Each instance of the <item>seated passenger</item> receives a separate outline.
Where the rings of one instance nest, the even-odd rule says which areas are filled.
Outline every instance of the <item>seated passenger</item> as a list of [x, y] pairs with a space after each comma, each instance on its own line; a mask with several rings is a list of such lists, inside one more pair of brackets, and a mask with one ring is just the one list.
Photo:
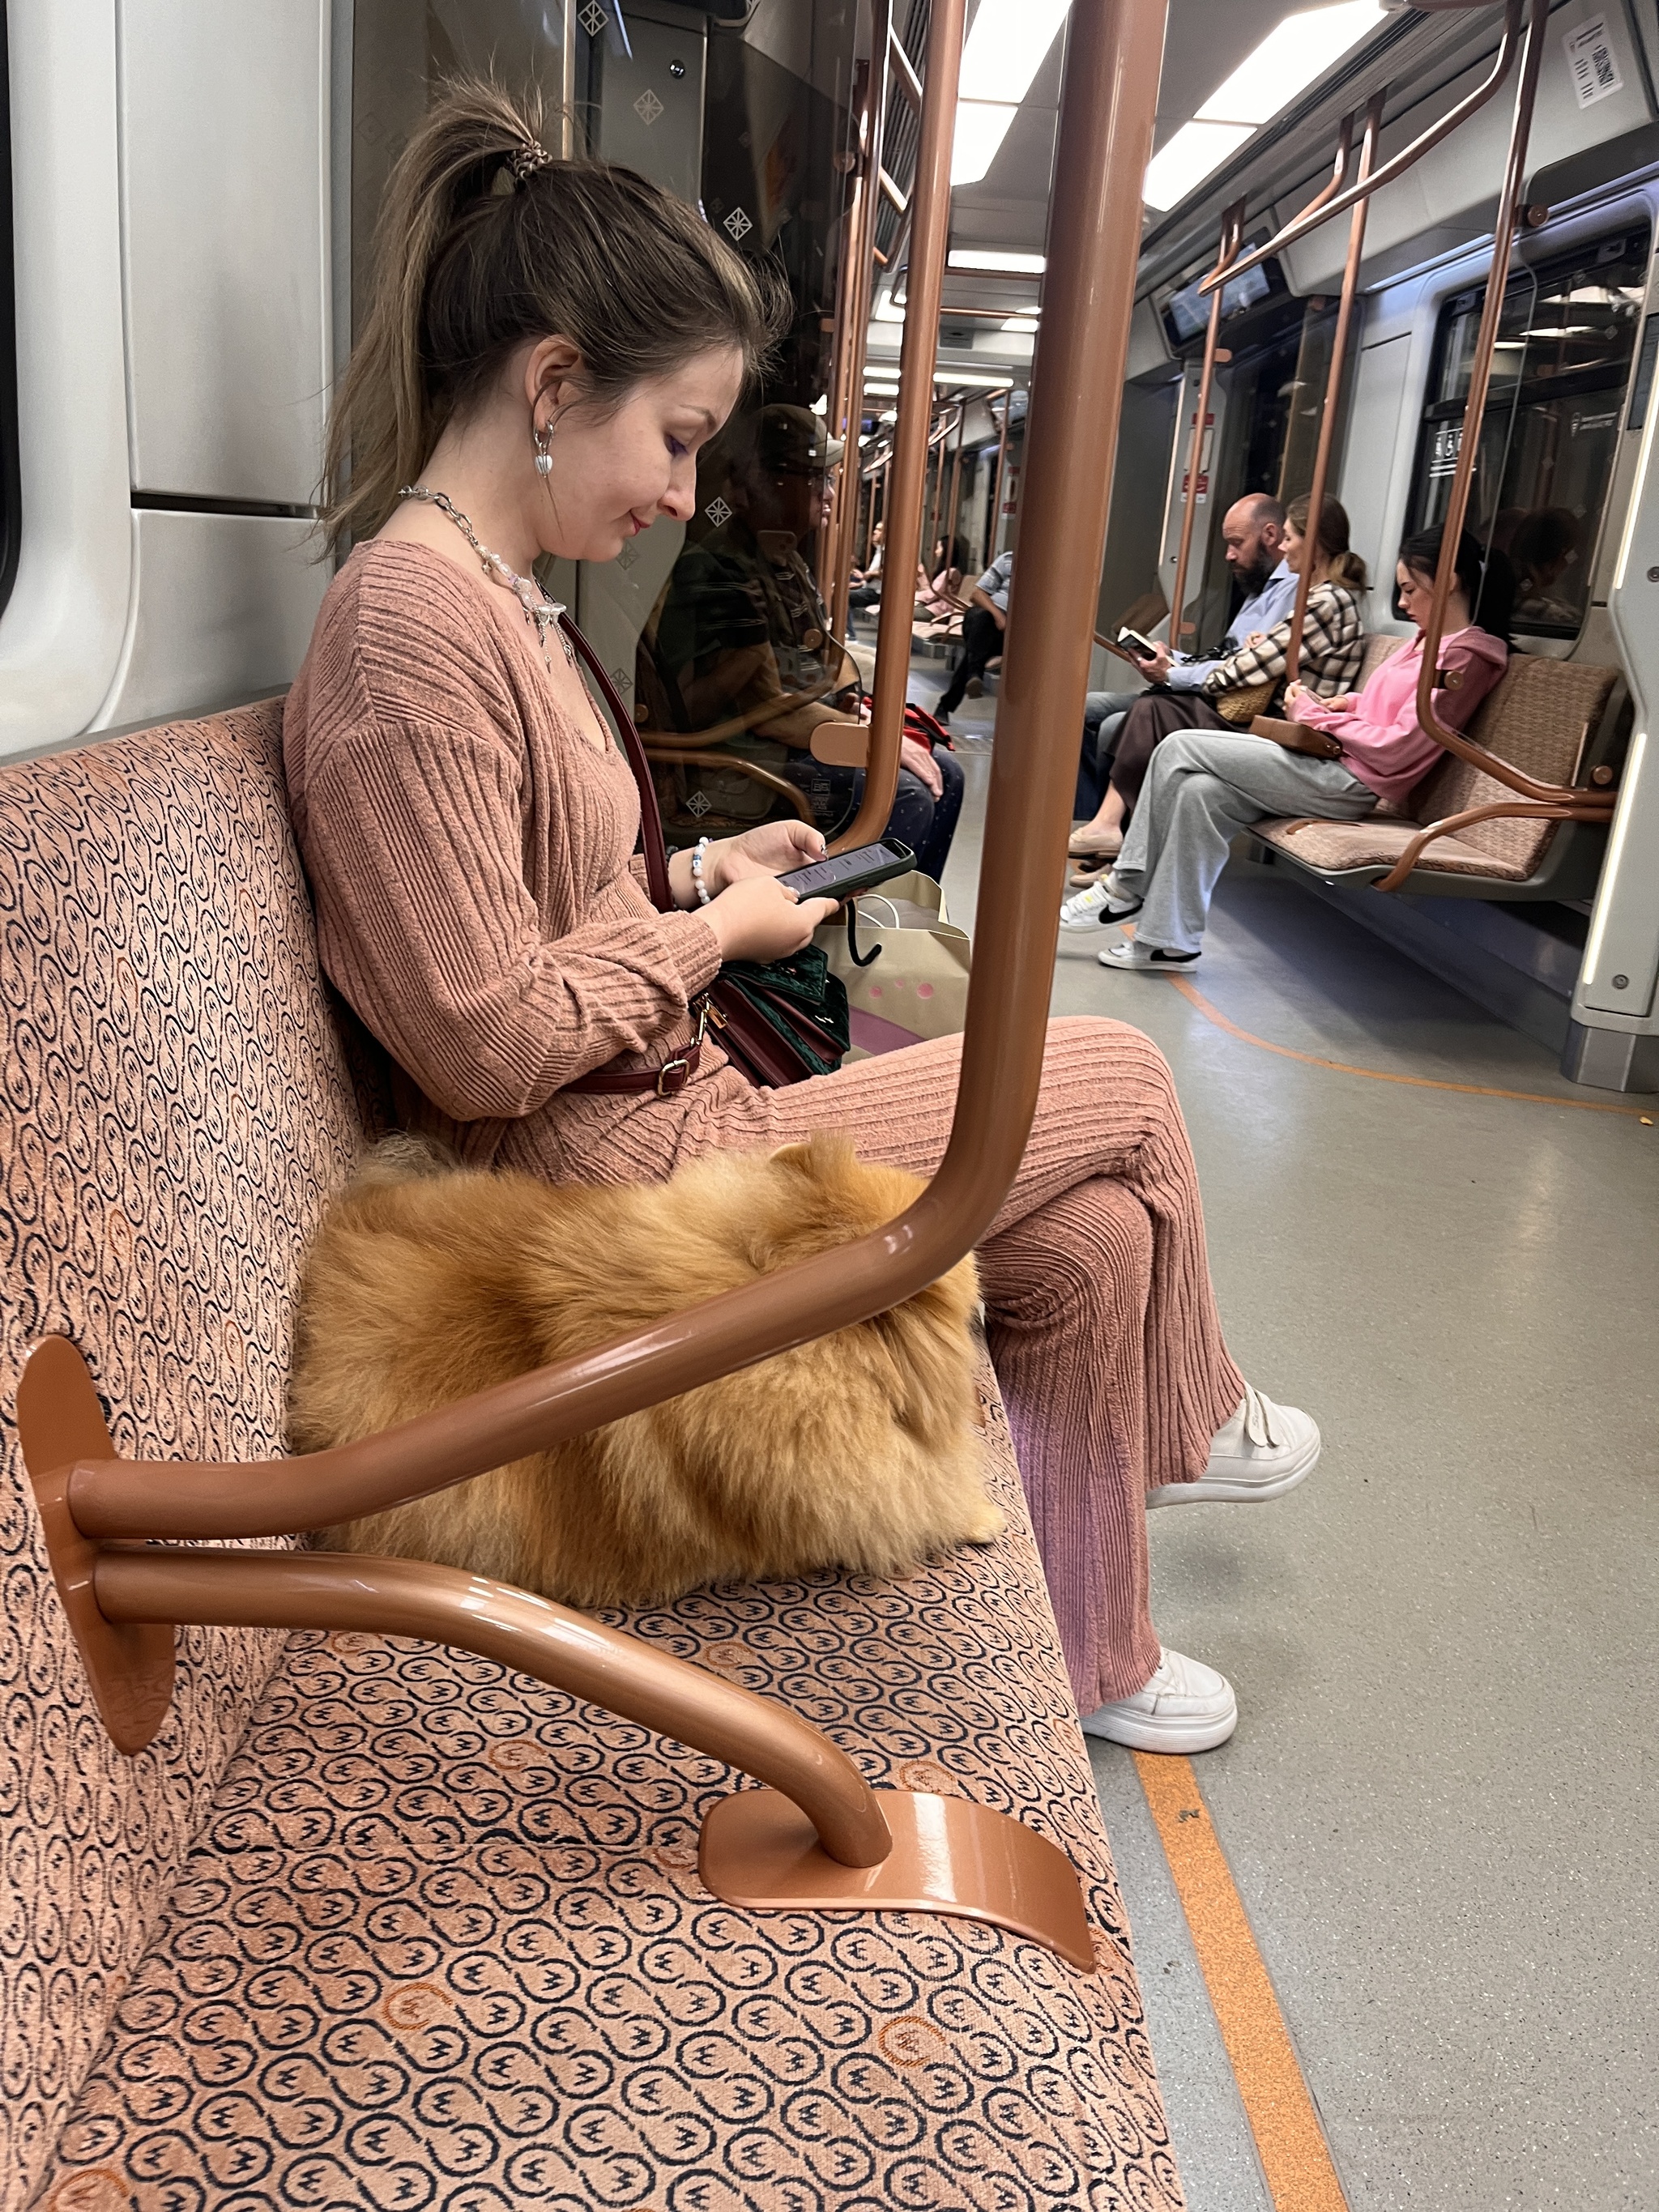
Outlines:
[[937, 624], [951, 621], [963, 613], [966, 603], [961, 592], [968, 554], [965, 543], [959, 536], [948, 543], [943, 537], [936, 540], [931, 565], [933, 572], [930, 580], [917, 593], [915, 614]]
[[997, 556], [969, 594], [969, 603], [962, 618], [963, 653], [950, 681], [931, 711], [942, 723], [955, 711], [971, 685], [980, 683], [990, 661], [1001, 654], [1013, 568], [1013, 553], [1009, 550]]
[[[1211, 897], [1235, 835], [1267, 817], [1361, 819], [1382, 802], [1399, 806], [1443, 755], [1443, 749], [1417, 721], [1418, 683], [1443, 535], [1437, 528], [1409, 538], [1401, 548], [1397, 572], [1400, 601], [1419, 635], [1383, 663], [1359, 695], [1325, 700], [1298, 683], [1286, 697], [1287, 718], [1328, 733], [1333, 756], [1316, 758], [1246, 731], [1179, 732], [1158, 748], [1115, 866], [1091, 897], [1094, 927], [1137, 918], [1134, 937], [1101, 951], [1102, 965], [1182, 970], [1198, 960]], [[1449, 682], [1433, 694], [1433, 712], [1448, 727], [1462, 730], [1504, 671], [1514, 591], [1512, 571], [1502, 553], [1486, 555], [1467, 531], [1460, 539], [1439, 662]]]
[[[933, 1174], [950, 1133], [960, 1040], [931, 1041], [782, 1089], [754, 1088], [708, 1038], [682, 1087], [659, 1096], [659, 1070], [686, 1052], [699, 1000], [725, 961], [789, 956], [832, 910], [775, 880], [823, 844], [810, 824], [785, 819], [705, 848], [701, 885], [684, 852], [670, 865], [676, 911], [657, 911], [631, 862], [641, 814], [629, 769], [596, 712], [532, 572], [542, 556], [606, 562], [660, 514], [689, 523], [697, 495], [696, 452], [725, 422], [783, 323], [757, 270], [693, 210], [630, 172], [550, 158], [529, 116], [493, 87], [453, 87], [416, 131], [386, 186], [374, 294], [330, 425], [328, 526], [337, 544], [362, 538], [331, 583], [285, 713], [284, 765], [326, 974], [398, 1063], [400, 1115], [450, 1143], [468, 1164], [579, 1182], [656, 1181], [710, 1152], [775, 1148], [822, 1130], [847, 1130], [866, 1158]], [[1053, 1023], [1036, 1119], [1017, 1180], [978, 1252], [988, 1331], [1079, 1706], [1092, 1732], [1151, 1750], [1196, 1751], [1225, 1740], [1237, 1713], [1224, 1677], [1161, 1646], [1149, 1608], [1146, 1508], [1208, 1499], [1260, 1502], [1293, 1487], [1319, 1456], [1314, 1422], [1249, 1390], [1224, 1345], [1209, 1279], [1195, 1172], [1168, 1066], [1145, 1036], [1113, 1022]], [[608, 1090], [577, 1087], [603, 1068]]]
[[[1280, 569], [1290, 586], [1285, 606], [1276, 614], [1267, 590], [1240, 611], [1228, 635], [1240, 638], [1231, 652], [1208, 663], [1170, 665], [1164, 653], [1146, 665], [1156, 681], [1161, 665], [1164, 685], [1132, 700], [1116, 734], [1105, 795], [1095, 818], [1072, 839], [1073, 854], [1097, 854], [1103, 862], [1121, 848], [1122, 823], [1136, 802], [1155, 748], [1172, 732], [1189, 727], [1223, 730], [1247, 724], [1255, 714], [1273, 712], [1285, 675], [1296, 583], [1307, 554], [1307, 500], [1302, 499], [1283, 514]], [[1360, 665], [1364, 631], [1358, 597], [1369, 587], [1365, 565], [1350, 549], [1349, 518], [1338, 501], [1325, 499], [1301, 648], [1301, 666], [1319, 696], [1336, 696], [1352, 682]], [[1085, 904], [1065, 926], [1091, 927], [1095, 908]], [[1200, 665], [1205, 670], [1199, 685], [1175, 684]], [[1235, 526], [1236, 507], [1224, 526]]]
[[886, 526], [884, 521], [877, 521], [872, 529], [870, 557], [865, 568], [853, 571], [852, 586], [848, 597], [849, 610], [854, 612], [868, 611], [878, 606], [881, 599], [881, 580]]
[[[861, 721], [859, 671], [839, 642], [804, 553], [821, 518], [827, 468], [840, 457], [840, 443], [827, 439], [823, 422], [803, 407], [775, 404], [726, 435], [714, 470], [702, 472], [700, 504], [667, 585], [639, 643], [637, 695], [656, 728], [718, 744], [737, 727], [787, 749], [776, 771], [803, 793], [825, 837], [836, 836], [855, 812], [863, 788], [863, 769], [818, 762], [809, 751], [814, 732], [826, 726], [856, 728]], [[924, 872], [941, 877], [960, 811], [964, 775], [952, 754], [903, 738], [900, 777], [886, 830], [914, 849]]]

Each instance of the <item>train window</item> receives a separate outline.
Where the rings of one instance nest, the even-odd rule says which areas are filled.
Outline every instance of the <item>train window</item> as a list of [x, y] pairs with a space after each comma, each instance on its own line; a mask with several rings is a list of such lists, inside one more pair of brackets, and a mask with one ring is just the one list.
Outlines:
[[21, 515], [17, 399], [9, 76], [6, 15], [3, 0], [0, 0], [0, 612], [9, 598], [18, 564]]
[[[1506, 289], [1471, 494], [1470, 524], [1479, 535], [1507, 551], [1519, 574], [1516, 632], [1555, 638], [1577, 636], [1586, 613], [1595, 543], [1609, 487], [1642, 314], [1650, 240], [1646, 228], [1632, 228], [1511, 276]], [[1410, 529], [1430, 527], [1443, 516], [1461, 450], [1462, 421], [1486, 287], [1455, 294], [1443, 307], [1423, 419], [1410, 507]]]

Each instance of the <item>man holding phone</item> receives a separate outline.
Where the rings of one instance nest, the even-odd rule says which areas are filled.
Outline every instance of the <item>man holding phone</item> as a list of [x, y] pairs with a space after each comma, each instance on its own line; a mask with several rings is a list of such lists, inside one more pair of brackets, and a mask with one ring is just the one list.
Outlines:
[[[1249, 493], [1233, 504], [1222, 520], [1224, 554], [1231, 576], [1247, 594], [1230, 623], [1219, 652], [1198, 659], [1177, 655], [1165, 644], [1126, 635], [1121, 641], [1149, 685], [1179, 693], [1198, 693], [1218, 663], [1289, 617], [1294, 606], [1297, 580], [1283, 558], [1287, 511], [1276, 496]], [[1079, 811], [1093, 791], [1093, 817], [1074, 834], [1068, 849], [1072, 859], [1087, 860], [1110, 859], [1121, 848], [1121, 826], [1107, 787], [1121, 723], [1139, 692], [1090, 693], [1086, 697], [1077, 801]]]

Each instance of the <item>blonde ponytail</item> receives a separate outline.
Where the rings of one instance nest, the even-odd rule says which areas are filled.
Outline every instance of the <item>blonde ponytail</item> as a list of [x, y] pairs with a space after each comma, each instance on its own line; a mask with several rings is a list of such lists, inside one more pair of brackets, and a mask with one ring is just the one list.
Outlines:
[[519, 102], [494, 83], [467, 79], [448, 85], [392, 168], [375, 228], [374, 287], [362, 332], [337, 389], [328, 427], [323, 484], [323, 529], [337, 550], [379, 529], [394, 507], [399, 486], [416, 479], [449, 419], [477, 398], [502, 359], [522, 342], [562, 334], [578, 349], [587, 398], [612, 404], [641, 380], [668, 373], [700, 352], [736, 348], [753, 375], [781, 332], [787, 308], [783, 284], [766, 264], [748, 264], [690, 207], [632, 172], [599, 163], [554, 161], [545, 152], [540, 98]]
[[[1369, 570], [1362, 557], [1351, 550], [1349, 518], [1342, 503], [1328, 495], [1323, 501], [1315, 563], [1326, 565], [1330, 581], [1341, 584], [1357, 594], [1370, 590]], [[1306, 539], [1310, 501], [1305, 495], [1291, 501], [1286, 509], [1286, 520], [1297, 535]]]

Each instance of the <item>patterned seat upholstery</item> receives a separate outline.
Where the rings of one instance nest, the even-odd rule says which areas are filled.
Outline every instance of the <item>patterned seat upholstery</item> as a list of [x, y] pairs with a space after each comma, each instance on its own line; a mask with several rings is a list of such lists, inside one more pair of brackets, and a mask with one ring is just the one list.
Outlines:
[[[1516, 653], [1470, 723], [1469, 736], [1537, 781], [1567, 784], [1576, 774], [1584, 745], [1606, 709], [1620, 672], [1611, 668]], [[1393, 865], [1420, 828], [1471, 809], [1512, 799], [1517, 795], [1472, 764], [1447, 753], [1410, 796], [1410, 818], [1379, 814], [1357, 823], [1270, 820], [1256, 825], [1252, 834], [1322, 875]], [[1496, 818], [1468, 826], [1429, 845], [1414, 866], [1425, 872], [1480, 876], [1499, 882], [1522, 883], [1535, 873], [1559, 824], [1541, 818]], [[1399, 641], [1368, 640], [1366, 676], [1388, 655], [1372, 648]]]
[[1101, 1969], [1085, 1977], [1036, 1945], [974, 1923], [900, 1914], [745, 1916], [710, 1898], [695, 1872], [700, 1815], [738, 1778], [718, 1763], [483, 1661], [434, 1645], [362, 1635], [185, 1631], [176, 1705], [155, 1743], [129, 1762], [103, 1736], [52, 1585], [15, 1446], [11, 1393], [30, 1340], [61, 1329], [86, 1350], [127, 1454], [252, 1457], [279, 1449], [294, 1273], [307, 1232], [359, 1146], [363, 1108], [317, 965], [306, 892], [283, 813], [277, 707], [269, 705], [0, 771], [5, 1100], [0, 1109], [0, 1243], [6, 1267], [0, 1523], [8, 1593], [0, 1652], [9, 1891], [0, 1957], [6, 2096], [0, 2103], [0, 2197], [63, 2212], [265, 2212], [276, 2205], [507, 2212], [535, 2204], [661, 2212], [871, 2212], [896, 2206], [1177, 2208], [1182, 2203], [1116, 1887], [1000, 1406], [987, 1378], [988, 1450], [1010, 1533], [895, 1585], [826, 1574], [800, 1586], [710, 1590], [623, 1625], [803, 1712], [849, 1748], [874, 1783], [957, 1792], [1014, 1814], [1062, 1845], [1084, 1876]]

